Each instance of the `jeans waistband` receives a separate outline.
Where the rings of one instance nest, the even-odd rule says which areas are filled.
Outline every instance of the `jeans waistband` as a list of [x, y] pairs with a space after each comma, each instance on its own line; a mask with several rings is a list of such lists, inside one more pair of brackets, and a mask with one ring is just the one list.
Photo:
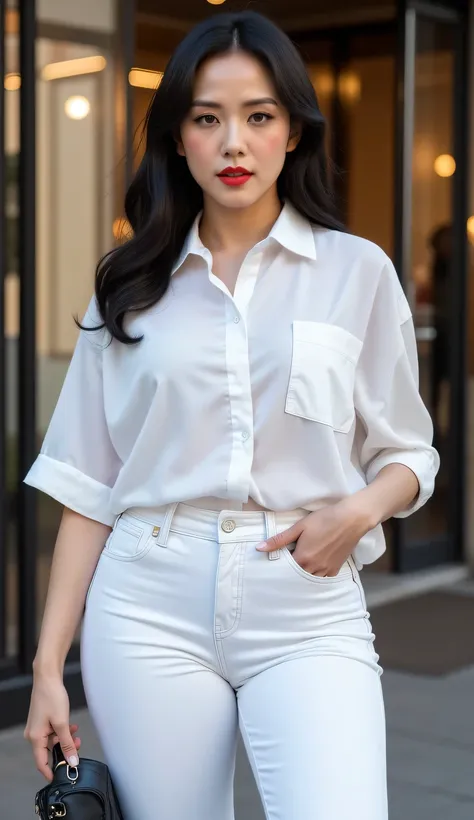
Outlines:
[[119, 518], [126, 519], [137, 519], [159, 529], [156, 542], [166, 547], [169, 531], [176, 531], [196, 537], [221, 543], [264, 540], [290, 527], [310, 512], [303, 509], [278, 512], [224, 510], [219, 511], [203, 509], [182, 503], [174, 503], [158, 508], [145, 508], [133, 507], [124, 512]]

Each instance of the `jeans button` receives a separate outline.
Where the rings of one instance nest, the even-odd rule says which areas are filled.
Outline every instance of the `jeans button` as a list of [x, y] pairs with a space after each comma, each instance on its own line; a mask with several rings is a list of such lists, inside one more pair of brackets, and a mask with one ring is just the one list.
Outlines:
[[221, 527], [221, 528], [224, 532], [229, 533], [233, 532], [236, 526], [235, 521], [234, 521], [230, 519], [227, 519], [222, 522]]

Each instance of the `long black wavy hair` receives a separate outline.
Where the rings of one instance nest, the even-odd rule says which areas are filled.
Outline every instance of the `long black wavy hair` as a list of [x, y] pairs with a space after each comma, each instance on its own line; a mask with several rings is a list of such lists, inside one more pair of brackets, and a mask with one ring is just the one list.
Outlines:
[[95, 293], [103, 324], [112, 337], [125, 344], [134, 344], [142, 339], [128, 336], [123, 326], [126, 312], [150, 308], [162, 298], [170, 283], [171, 271], [196, 216], [203, 206], [202, 191], [190, 173], [185, 158], [178, 155], [176, 144], [181, 124], [191, 108], [195, 75], [202, 63], [209, 57], [239, 49], [257, 58], [270, 72], [279, 98], [289, 113], [291, 122], [299, 124], [302, 129], [298, 147], [288, 154], [277, 184], [280, 201], [287, 199], [311, 223], [337, 230], [341, 228], [329, 187], [325, 149], [325, 120], [321, 113], [313, 87], [300, 54], [286, 34], [267, 18], [256, 12], [246, 11], [214, 15], [196, 26], [181, 42], [173, 54], [150, 104], [144, 123], [145, 153], [125, 197], [125, 213], [133, 231], [131, 238], [105, 255], [99, 262], [96, 270]]

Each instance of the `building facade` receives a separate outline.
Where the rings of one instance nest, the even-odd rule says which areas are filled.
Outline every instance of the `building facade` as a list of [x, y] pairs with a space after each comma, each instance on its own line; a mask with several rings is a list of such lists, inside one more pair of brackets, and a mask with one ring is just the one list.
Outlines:
[[[178, 16], [173, 0], [0, 0], [0, 50], [4, 80], [0, 110], [0, 188], [3, 198], [0, 238], [3, 287], [0, 291], [0, 470], [0, 727], [25, 719], [31, 683], [31, 666], [44, 604], [53, 547], [61, 512], [60, 505], [21, 483], [38, 451], [72, 354], [77, 332], [72, 316], [82, 314], [92, 292], [96, 260], [119, 240], [124, 229], [123, 196], [142, 149], [137, 132], [172, 49], [195, 22], [212, 13], [248, 6], [240, 0], [182, 0]], [[328, 149], [334, 168], [334, 185], [343, 221], [351, 231], [379, 243], [394, 261], [413, 310], [418, 344], [421, 392], [434, 420], [436, 443], [443, 462], [434, 497], [413, 517], [386, 524], [387, 554], [369, 571], [401, 573], [470, 562], [474, 540], [474, 427], [472, 408], [474, 391], [474, 179], [470, 173], [468, 133], [474, 110], [469, 96], [473, 39], [470, 9], [465, 2], [350, 0], [255, 0], [251, 7], [272, 16], [290, 35], [306, 60], [328, 127]], [[77, 635], [67, 663], [66, 680], [73, 705], [82, 702]]]

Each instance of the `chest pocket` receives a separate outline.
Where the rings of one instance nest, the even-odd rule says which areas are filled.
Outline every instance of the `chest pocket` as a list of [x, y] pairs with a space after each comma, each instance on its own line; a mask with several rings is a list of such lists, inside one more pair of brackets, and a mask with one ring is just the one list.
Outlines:
[[285, 408], [287, 413], [327, 425], [337, 432], [347, 433], [351, 428], [355, 412], [353, 398], [356, 366], [362, 347], [362, 342], [346, 330], [332, 324], [304, 321], [293, 321], [293, 344], [290, 376]]

